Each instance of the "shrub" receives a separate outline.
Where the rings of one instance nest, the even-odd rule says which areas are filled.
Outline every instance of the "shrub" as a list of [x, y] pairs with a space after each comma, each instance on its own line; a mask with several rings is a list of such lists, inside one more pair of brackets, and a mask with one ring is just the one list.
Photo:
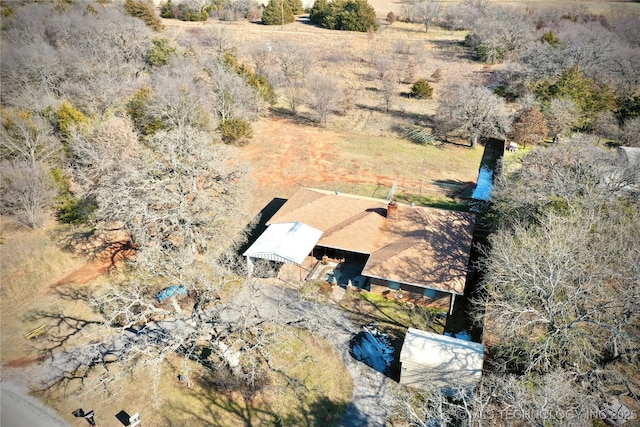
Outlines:
[[88, 119], [82, 112], [66, 101], [63, 101], [59, 108], [55, 111], [56, 128], [63, 141], [70, 137], [72, 129], [77, 126], [82, 126], [88, 123]]
[[80, 198], [73, 195], [70, 189], [69, 179], [64, 175], [60, 169], [54, 168], [51, 172], [52, 177], [59, 193], [54, 200], [58, 218], [61, 222], [71, 224], [81, 224], [88, 223], [97, 207], [96, 199], [90, 198]]
[[153, 91], [149, 86], [144, 86], [135, 92], [130, 100], [127, 104], [127, 112], [134, 124], [137, 130], [143, 135], [149, 135], [158, 131], [164, 128], [164, 125], [160, 119], [156, 118], [151, 118], [148, 113], [149, 107], [152, 101]]
[[253, 131], [250, 123], [240, 118], [231, 118], [223, 121], [220, 125], [220, 129], [222, 136], [222, 141], [227, 144], [231, 144], [244, 145], [253, 135]]
[[386, 19], [389, 24], [391, 25], [396, 22], [397, 18], [394, 12], [392, 11], [390, 11], [387, 15]]
[[331, 29], [351, 31], [367, 32], [371, 30], [377, 30], [379, 26], [375, 12], [372, 6], [365, 0], [333, 0], [330, 4], [324, 0], [316, 0], [310, 14], [311, 21]]
[[174, 6], [171, 1], [172, 0], [168, 0], [167, 2], [162, 4], [161, 6], [160, 15], [162, 18], [169, 19], [177, 19], [175, 11], [176, 11]]
[[224, 61], [226, 65], [230, 67], [248, 83], [253, 88], [258, 92], [262, 100], [272, 105], [274, 105], [276, 101], [276, 97], [275, 92], [272, 86], [269, 82], [266, 77], [256, 74], [257, 73], [245, 65], [238, 62], [237, 58], [231, 52], [226, 52], [224, 56]]
[[282, 0], [270, 0], [263, 11], [262, 18], [262, 23], [266, 25], [281, 25], [293, 22], [295, 21], [295, 17], [292, 11], [288, 1]]
[[169, 44], [169, 40], [162, 38], [155, 38], [151, 40], [152, 42], [152, 46], [149, 52], [148, 57], [148, 61], [151, 65], [158, 66], [166, 65], [168, 63], [170, 56], [176, 52], [176, 49]]
[[191, 7], [185, 3], [180, 3], [175, 5], [169, 0], [167, 2], [161, 5], [161, 9], [160, 16], [166, 19], [176, 19], [184, 21], [206, 21], [209, 17], [209, 7], [206, 6], [202, 8]]
[[164, 27], [159, 18], [155, 14], [153, 4], [150, 0], [147, 1], [143, 0], [126, 0], [124, 6], [125, 12], [131, 16], [141, 19], [148, 26], [155, 31], [161, 31]]
[[418, 99], [424, 99], [431, 98], [433, 93], [433, 89], [426, 79], [420, 79], [415, 82], [411, 88], [411, 96]]
[[561, 39], [556, 36], [550, 29], [549, 31], [545, 32], [541, 38], [541, 42], [550, 44], [551, 45], [561, 45], [562, 43]]

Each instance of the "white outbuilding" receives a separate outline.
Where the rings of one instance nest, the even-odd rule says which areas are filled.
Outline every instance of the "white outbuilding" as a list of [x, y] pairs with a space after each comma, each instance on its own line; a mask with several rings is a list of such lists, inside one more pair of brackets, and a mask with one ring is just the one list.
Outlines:
[[459, 387], [466, 387], [475, 385], [481, 378], [483, 363], [484, 348], [482, 344], [442, 335], [412, 328], [409, 328], [403, 344], [400, 356], [401, 367], [400, 384], [422, 389], [440, 388], [445, 394], [449, 394]]

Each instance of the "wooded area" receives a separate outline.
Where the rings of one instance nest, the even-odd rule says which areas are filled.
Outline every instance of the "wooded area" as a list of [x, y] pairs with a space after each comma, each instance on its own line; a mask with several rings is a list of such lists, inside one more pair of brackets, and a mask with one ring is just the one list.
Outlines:
[[[168, 361], [175, 353], [195, 361], [205, 347], [211, 351], [211, 378], [231, 390], [259, 390], [271, 367], [271, 356], [294, 324], [316, 333], [333, 315], [318, 305], [297, 319], [260, 311], [258, 284], [248, 279], [236, 252], [252, 226], [250, 166], [240, 162], [237, 152], [260, 136], [253, 130], [257, 119], [274, 113], [305, 125], [330, 128], [337, 122], [373, 111], [393, 123], [384, 132], [397, 138], [414, 136], [417, 143], [478, 145], [487, 137], [513, 140], [528, 150], [503, 166], [485, 216], [492, 231], [478, 267], [485, 274], [474, 315], [485, 328], [486, 354], [485, 376], [477, 387], [445, 396], [438, 389], [419, 394], [405, 389], [389, 401], [390, 423], [427, 426], [437, 422], [465, 425], [562, 424], [589, 425], [612, 395], [635, 408], [640, 407], [639, 343], [640, 316], [640, 166], [619, 157], [615, 149], [621, 145], [640, 147], [640, 23], [637, 15], [595, 13], [579, 4], [557, 8], [507, 8], [484, 0], [444, 3], [428, 0], [405, 3], [396, 11], [375, 11], [366, 1], [314, 2], [310, 20], [327, 29], [362, 31], [370, 50], [357, 58], [327, 56], [286, 35], [239, 50], [236, 35], [220, 24], [203, 26], [174, 39], [157, 16], [189, 20], [256, 20], [259, 7], [246, 1], [200, 2], [199, 16], [185, 15], [196, 2], [169, 2], [157, 10], [144, 1], [3, 4], [1, 80], [0, 199], [2, 214], [35, 231], [51, 217], [95, 234], [117, 231], [127, 249], [136, 252], [98, 293], [77, 296], [93, 308], [99, 328], [73, 350], [76, 363], [50, 383], [81, 381], [109, 388], [137, 366], [148, 368], [151, 388], [157, 387]], [[416, 23], [411, 32], [432, 33], [437, 29], [464, 36], [464, 45], [447, 46], [467, 61], [484, 64], [482, 70], [461, 77], [429, 69], [423, 42], [394, 44], [391, 52], [379, 47], [388, 26]], [[271, 0], [263, 11], [264, 24], [283, 25], [294, 20], [291, 2]], [[157, 292], [171, 285], [186, 285], [188, 298], [157, 304]], [[350, 60], [362, 66], [355, 74], [340, 70]], [[331, 5], [360, 10], [363, 21]], [[105, 336], [115, 345], [105, 355]], [[410, 99], [414, 110], [397, 107]], [[54, 341], [49, 351], [66, 344]]]

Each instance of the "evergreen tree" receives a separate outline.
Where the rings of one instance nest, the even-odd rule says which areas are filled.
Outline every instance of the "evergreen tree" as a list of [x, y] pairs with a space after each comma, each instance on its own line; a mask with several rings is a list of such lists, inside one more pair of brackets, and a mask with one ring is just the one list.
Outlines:
[[302, 2], [302, 0], [286, 0], [290, 7], [294, 15], [299, 15], [304, 13], [304, 8]]
[[326, 18], [331, 12], [331, 7], [328, 2], [328, 0], [316, 0], [310, 12], [309, 18], [312, 23], [320, 25], [323, 25]]
[[375, 11], [371, 5], [365, 0], [335, 0], [329, 3], [325, 0], [316, 0], [310, 14], [310, 18], [311, 22], [319, 24], [330, 29], [366, 32], [372, 28], [376, 31], [379, 27]]
[[270, 0], [263, 12], [262, 19], [263, 24], [268, 25], [282, 25], [293, 22], [295, 21], [295, 17], [288, 2], [284, 0]]

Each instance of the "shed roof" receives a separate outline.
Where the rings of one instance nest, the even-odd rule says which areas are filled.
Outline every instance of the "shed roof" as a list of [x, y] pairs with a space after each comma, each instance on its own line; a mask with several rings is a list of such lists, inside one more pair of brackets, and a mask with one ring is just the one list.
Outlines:
[[362, 275], [459, 294], [463, 294], [475, 218], [474, 214], [399, 204], [397, 220], [386, 219], [387, 203], [383, 200], [311, 189], [302, 188], [291, 197], [267, 223], [272, 225], [283, 222], [300, 221], [324, 232], [316, 244], [326, 247], [370, 255]]
[[402, 366], [400, 383], [419, 388], [423, 388], [433, 385], [443, 389], [450, 389], [460, 386], [472, 385], [478, 381], [482, 373], [484, 349], [482, 344], [437, 334], [409, 327], [401, 350], [400, 359]]
[[268, 226], [264, 233], [242, 254], [247, 257], [258, 258], [301, 265], [305, 258], [311, 251], [318, 241], [323, 232], [310, 226], [298, 221], [299, 222], [292, 222], [272, 224]]

